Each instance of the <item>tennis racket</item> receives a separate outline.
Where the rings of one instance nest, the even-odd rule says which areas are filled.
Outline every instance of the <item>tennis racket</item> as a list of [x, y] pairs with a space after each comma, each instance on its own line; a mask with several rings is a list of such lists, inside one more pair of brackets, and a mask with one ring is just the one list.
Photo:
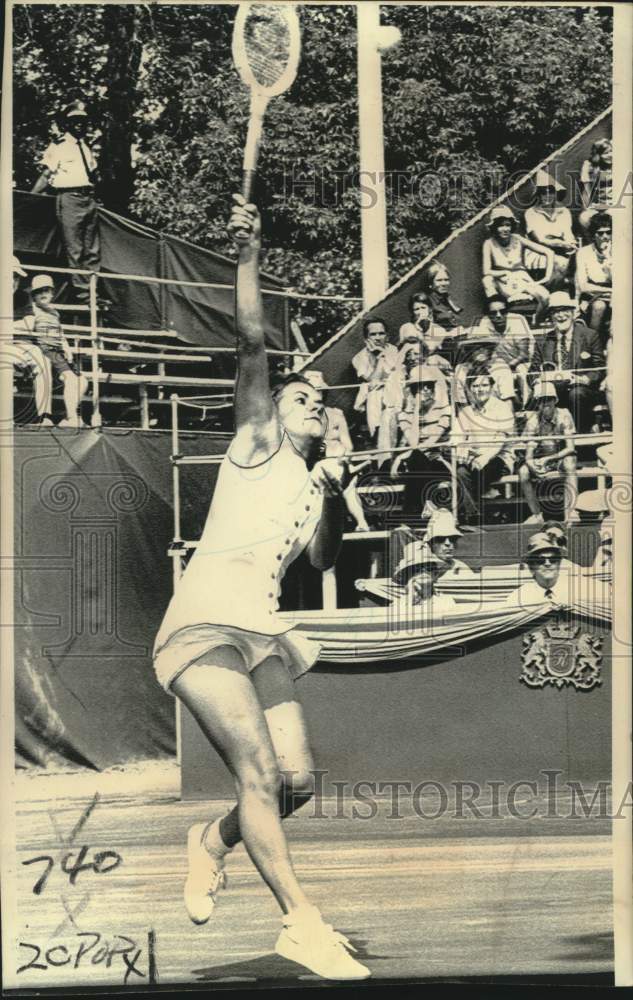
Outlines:
[[250, 200], [255, 177], [264, 116], [270, 99], [285, 92], [294, 81], [299, 63], [301, 38], [299, 21], [295, 5], [291, 3], [272, 3], [242, 2], [239, 6], [234, 25], [232, 43], [232, 52], [235, 66], [243, 82], [250, 90], [250, 113], [243, 162], [242, 194], [246, 201]]

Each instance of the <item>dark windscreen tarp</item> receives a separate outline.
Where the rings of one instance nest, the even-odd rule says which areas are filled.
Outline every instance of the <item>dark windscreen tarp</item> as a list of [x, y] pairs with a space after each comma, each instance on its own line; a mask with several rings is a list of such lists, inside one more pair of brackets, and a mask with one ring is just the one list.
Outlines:
[[[19, 764], [44, 766], [67, 762], [100, 769], [122, 762], [174, 754], [175, 748], [174, 702], [156, 683], [151, 664], [152, 643], [173, 589], [172, 567], [166, 551], [173, 535], [173, 510], [169, 436], [122, 431], [66, 433], [41, 429], [15, 433], [15, 631], [16, 751]], [[215, 481], [217, 466], [185, 466], [181, 478], [183, 536], [199, 538]], [[223, 453], [228, 442], [225, 437], [182, 435], [183, 454]]]
[[[186, 342], [210, 347], [235, 345], [233, 328], [234, 294], [232, 288], [214, 288], [196, 289], [172, 285], [107, 279], [99, 284], [99, 294], [111, 301], [108, 317], [109, 326], [152, 330], [173, 329]], [[235, 266], [228, 258], [182, 240], [156, 231], [99, 207], [99, 224], [101, 243], [101, 269], [106, 272], [200, 282], [221, 285], [233, 285]], [[66, 261], [58, 232], [54, 197], [14, 191], [14, 252], [25, 263], [65, 267]], [[267, 343], [269, 347], [282, 349], [288, 346], [284, 300], [283, 296], [264, 295]], [[284, 284], [269, 276], [261, 275], [262, 288], [282, 289]], [[66, 280], [60, 275], [54, 278], [59, 287]]]

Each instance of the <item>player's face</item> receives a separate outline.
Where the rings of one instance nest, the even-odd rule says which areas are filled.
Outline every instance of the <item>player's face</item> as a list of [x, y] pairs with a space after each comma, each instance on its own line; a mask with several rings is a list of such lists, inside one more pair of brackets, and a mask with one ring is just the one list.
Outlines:
[[32, 294], [33, 301], [40, 306], [45, 306], [51, 303], [53, 299], [53, 290], [50, 288], [44, 288], [33, 293]]
[[450, 278], [448, 272], [442, 269], [443, 270], [438, 270], [433, 279], [433, 289], [440, 294], [444, 294], [448, 292], [450, 288]]
[[534, 579], [539, 585], [545, 589], [552, 587], [556, 582], [558, 578], [560, 570], [561, 555], [559, 551], [553, 549], [551, 550], [545, 550], [532, 558], [528, 564]]
[[315, 440], [322, 439], [325, 435], [327, 423], [324, 404], [321, 391], [300, 383], [292, 383], [282, 390], [277, 402], [278, 414], [284, 429], [299, 440]]

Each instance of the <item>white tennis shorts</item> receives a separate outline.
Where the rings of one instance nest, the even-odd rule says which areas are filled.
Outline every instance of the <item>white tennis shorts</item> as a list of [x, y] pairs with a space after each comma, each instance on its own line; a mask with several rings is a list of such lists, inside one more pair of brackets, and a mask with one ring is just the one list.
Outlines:
[[309, 670], [318, 658], [321, 648], [319, 643], [291, 631], [276, 635], [266, 635], [230, 626], [202, 625], [181, 628], [170, 636], [165, 644], [154, 654], [154, 668], [158, 682], [171, 695], [171, 684], [191, 664], [222, 646], [232, 647], [240, 653], [249, 673], [270, 656], [279, 656], [287, 667], [290, 677], [294, 680]]

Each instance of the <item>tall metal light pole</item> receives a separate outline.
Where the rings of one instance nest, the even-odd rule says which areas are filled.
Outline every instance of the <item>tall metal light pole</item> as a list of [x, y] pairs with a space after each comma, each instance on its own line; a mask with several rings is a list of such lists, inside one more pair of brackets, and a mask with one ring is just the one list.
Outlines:
[[380, 25], [380, 4], [371, 0], [361, 0], [357, 5], [358, 106], [359, 110], [360, 191], [363, 308], [368, 309], [384, 295], [389, 285], [385, 179], [381, 66], [381, 53], [398, 42], [401, 36], [398, 28]]

